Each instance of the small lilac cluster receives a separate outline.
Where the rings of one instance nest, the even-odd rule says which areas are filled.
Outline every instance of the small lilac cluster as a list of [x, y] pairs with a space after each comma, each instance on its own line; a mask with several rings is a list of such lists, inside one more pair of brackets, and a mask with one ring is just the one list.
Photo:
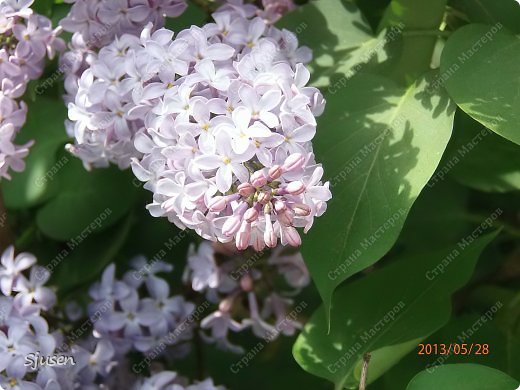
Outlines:
[[[156, 261], [149, 267], [144, 257], [137, 257], [132, 262], [135, 269], [126, 273], [122, 280], [115, 279], [115, 266], [112, 264], [105, 269], [101, 281], [93, 285], [89, 292], [93, 301], [89, 306], [89, 313], [91, 317], [100, 312], [104, 312], [103, 316], [94, 324], [94, 329], [97, 336], [109, 340], [114, 347], [117, 355], [123, 355], [132, 349], [145, 353], [149, 352], [160, 344], [170, 345], [179, 344], [192, 338], [192, 333], [189, 326], [175, 337], [167, 337], [184, 322], [195, 307], [193, 303], [188, 302], [181, 296], [170, 296], [170, 289], [167, 281], [155, 275], [160, 272], [171, 272], [174, 267], [161, 261]], [[140, 289], [147, 293], [146, 297], [141, 298], [139, 293]]]
[[[48, 273], [45, 268], [36, 265], [36, 259], [33, 255], [26, 253], [20, 253], [15, 258], [13, 247], [9, 247], [1, 256], [0, 277], [0, 284], [2, 295], [0, 299], [0, 373], [0, 388], [5, 389], [59, 389], [58, 378], [59, 374], [54, 368], [50, 367], [38, 372], [30, 366], [26, 366], [26, 357], [33, 354], [51, 355], [55, 353], [57, 342], [56, 336], [50, 333], [48, 323], [41, 315], [45, 311], [50, 309], [56, 302], [56, 297], [53, 291], [44, 286], [49, 277]], [[29, 272], [29, 278], [25, 273]]]
[[[300, 253], [284, 254], [285, 249], [280, 246], [268, 254], [258, 252], [248, 259], [244, 259], [232, 246], [205, 241], [196, 249], [192, 246], [189, 253], [187, 266], [184, 275], [184, 282], [190, 284], [193, 290], [204, 294], [207, 300], [218, 305], [218, 309], [206, 317], [201, 322], [201, 329], [209, 331], [209, 335], [202, 333], [206, 342], [215, 343], [221, 348], [243, 354], [242, 347], [232, 344], [228, 338], [229, 332], [239, 332], [250, 328], [255, 336], [271, 342], [280, 335], [293, 335], [296, 330], [301, 328], [301, 324], [296, 321], [297, 315], [292, 297], [309, 284], [309, 275]], [[275, 282], [279, 275], [283, 275], [288, 289], [275, 289]], [[247, 319], [243, 313], [248, 313]]]
[[131, 388], [131, 390], [225, 390], [224, 386], [215, 386], [212, 379], [210, 378], [200, 382], [190, 385], [185, 384], [186, 381], [181, 378], [179, 378], [175, 372], [167, 371], [162, 371], [150, 377], [151, 378], [142, 379]]
[[73, 102], [78, 90], [78, 80], [80, 76], [97, 58], [97, 53], [99, 49], [112, 43], [125, 34], [136, 36], [140, 34], [144, 25], [151, 22], [158, 28], [164, 25], [165, 17], [176, 17], [183, 13], [187, 6], [185, 0], [100, 0], [96, 1], [86, 0], [64, 0], [72, 5], [70, 12], [60, 23], [64, 30], [73, 33], [68, 51], [61, 57], [60, 68], [65, 75], [65, 87], [67, 94], [64, 99], [68, 102]]
[[101, 50], [97, 59], [81, 76], [74, 102], [68, 105], [76, 143], [69, 148], [88, 165], [103, 166], [113, 162], [124, 168], [132, 161], [133, 172], [155, 196], [148, 208], [153, 216], [164, 216], [181, 228], [192, 228], [205, 239], [236, 243], [238, 250], [253, 246], [258, 252], [266, 246], [274, 248], [280, 240], [283, 245], [299, 246], [301, 239], [295, 227], [311, 228], [315, 217], [323, 213], [331, 196], [327, 183], [322, 183], [323, 168], [315, 162], [311, 143], [316, 131], [316, 116], [322, 114], [325, 100], [318, 89], [306, 86], [311, 76], [304, 64], [311, 59], [309, 48], [299, 47], [295, 34], [268, 25], [258, 16], [256, 6], [234, 1], [226, 4], [213, 14], [214, 23], [181, 31], [174, 40], [172, 31], [163, 29], [153, 32], [151, 24], [145, 28], [139, 39], [127, 34]]
[[[139, 270], [126, 273], [123, 281], [114, 280], [114, 266], [110, 265], [104, 272], [101, 281], [92, 286], [90, 293], [95, 300], [89, 308], [90, 316], [78, 329], [72, 329], [72, 336], [61, 331], [70, 327], [65, 320], [78, 320], [82, 315], [72, 315], [72, 309], [65, 316], [53, 309], [56, 303], [56, 294], [45, 285], [50, 276], [47, 268], [36, 265], [36, 258], [28, 253], [20, 253], [15, 258], [12, 246], [1, 255], [0, 278], [0, 338], [0, 388], [7, 390], [39, 390], [128, 388], [134, 390], [224, 390], [214, 385], [211, 379], [190, 385], [187, 380], [170, 371], [154, 369], [155, 374], [148, 378], [144, 378], [131, 372], [125, 353], [132, 346], [141, 351], [146, 351], [152, 344], [142, 329], [151, 327], [152, 321], [154, 332], [162, 328], [171, 329], [194, 308], [180, 297], [168, 297], [168, 286], [164, 280], [156, 276], [156, 272], [171, 271], [171, 266], [157, 261], [149, 268], [144, 258], [137, 258], [134, 264]], [[142, 284], [146, 286], [151, 296], [134, 303], [136, 292]], [[51, 332], [46, 318], [51, 314], [55, 327], [60, 330]], [[178, 340], [187, 340], [191, 335], [189, 328]], [[50, 357], [62, 357], [65, 364], [58, 364]], [[125, 339], [129, 346], [124, 345]]]
[[61, 51], [64, 47], [64, 42], [57, 37], [59, 29], [53, 30], [49, 19], [41, 15], [35, 14], [30, 7], [34, 0], [15, 1], [11, 0], [0, 0], [0, 176], [9, 179], [9, 168], [18, 173], [26, 168], [23, 159], [27, 155], [32, 142], [22, 145], [13, 144], [16, 135], [25, 122], [27, 107], [24, 102], [15, 101], [25, 93], [29, 81], [38, 79], [42, 74], [46, 58], [52, 58], [57, 50]]

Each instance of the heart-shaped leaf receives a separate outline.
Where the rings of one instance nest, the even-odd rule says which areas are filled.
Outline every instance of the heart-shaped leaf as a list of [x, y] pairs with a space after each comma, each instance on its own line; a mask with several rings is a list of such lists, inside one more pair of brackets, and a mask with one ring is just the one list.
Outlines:
[[345, 87], [329, 97], [326, 112], [319, 119], [315, 148], [318, 161], [323, 161], [327, 179], [331, 182], [333, 198], [326, 213], [316, 221], [308, 236], [303, 241], [302, 251], [312, 276], [326, 306], [329, 306], [334, 289], [344, 280], [376, 262], [392, 247], [414, 202], [436, 168], [450, 137], [453, 123], [454, 108], [446, 94], [439, 90], [431, 90], [429, 86], [433, 76], [429, 75], [407, 89], [398, 87], [390, 80], [377, 76], [360, 74], [352, 79]]
[[337, 389], [356, 386], [359, 382], [362, 354], [369, 352], [373, 354], [368, 373], [368, 382], [373, 381], [406, 354], [416, 347], [419, 340], [431, 334], [449, 321], [451, 313], [451, 295], [468, 282], [481, 251], [497, 235], [497, 231], [467, 243], [468, 239], [440, 250], [401, 256], [399, 260], [388, 266], [372, 273], [361, 279], [340, 287], [334, 296], [332, 304], [330, 334], [323, 305], [314, 313], [295, 343], [293, 351], [296, 360], [306, 371], [334, 382]]
[[512, 378], [506, 374], [496, 369], [481, 365], [480, 364], [452, 364], [439, 366], [432, 369], [423, 371], [416, 375], [408, 385], [406, 390], [436, 390], [440, 389], [447, 390], [514, 390], [518, 389], [520, 382]]
[[447, 41], [441, 57], [441, 72], [438, 84], [443, 82], [450, 95], [460, 108], [480, 123], [516, 144], [520, 144], [520, 85], [520, 79], [518, 75], [518, 63], [520, 63], [520, 38], [507, 31], [499, 24], [492, 26], [476, 24], [471, 24], [456, 31]]
[[54, 239], [66, 241], [72, 239], [80, 242], [91, 234], [107, 228], [119, 220], [133, 206], [137, 193], [137, 189], [133, 184], [131, 173], [121, 171], [115, 167], [94, 170], [90, 172], [84, 169], [79, 159], [70, 157], [68, 162], [56, 173], [60, 184], [58, 194], [38, 210], [36, 218], [38, 227], [48, 236]]

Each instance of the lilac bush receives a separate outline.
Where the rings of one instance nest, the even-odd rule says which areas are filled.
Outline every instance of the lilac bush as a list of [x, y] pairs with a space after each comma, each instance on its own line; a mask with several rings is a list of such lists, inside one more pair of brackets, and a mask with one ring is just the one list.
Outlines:
[[60, 29], [53, 29], [49, 19], [32, 11], [31, 7], [33, 0], [19, 1], [1, 0], [0, 5], [0, 145], [0, 177], [10, 179], [10, 170], [17, 172], [23, 171], [25, 167], [24, 159], [27, 155], [32, 142], [17, 146], [14, 141], [17, 134], [25, 122], [27, 107], [25, 103], [19, 100], [25, 93], [29, 81], [38, 79], [43, 72], [46, 58], [53, 58], [57, 51], [63, 50], [64, 42], [57, 37]]

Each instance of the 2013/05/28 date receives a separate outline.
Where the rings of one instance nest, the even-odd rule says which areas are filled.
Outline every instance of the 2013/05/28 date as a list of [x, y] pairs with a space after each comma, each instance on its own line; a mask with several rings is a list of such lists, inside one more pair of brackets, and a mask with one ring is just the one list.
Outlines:
[[449, 354], [458, 355], [487, 355], [490, 353], [490, 349], [489, 344], [485, 343], [451, 343], [447, 344], [443, 343], [428, 343], [424, 344], [418, 344], [418, 355], [451, 355]]

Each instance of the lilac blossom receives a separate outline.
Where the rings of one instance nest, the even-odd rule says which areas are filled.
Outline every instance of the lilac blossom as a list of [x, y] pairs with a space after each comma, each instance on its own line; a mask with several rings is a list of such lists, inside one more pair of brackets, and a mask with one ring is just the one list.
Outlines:
[[[215, 343], [218, 347], [237, 353], [243, 353], [243, 349], [230, 340], [230, 335], [250, 329], [255, 336], [271, 341], [280, 335], [293, 335], [296, 330], [301, 328], [301, 324], [289, 314], [294, 302], [292, 297], [310, 283], [309, 275], [300, 253], [286, 253], [287, 249], [281, 246], [268, 253], [256, 253], [249, 258], [244, 258], [231, 244], [214, 244], [204, 240], [196, 250], [191, 246], [188, 256], [188, 260], [184, 275], [184, 282], [191, 285], [194, 290], [205, 295], [207, 300], [218, 305], [217, 309], [202, 320], [200, 326], [203, 331], [202, 336], [207, 343]], [[275, 281], [281, 274], [285, 280], [285, 286], [279, 286]]]
[[20, 146], [13, 143], [15, 138], [25, 122], [27, 107], [24, 102], [16, 100], [22, 97], [26, 90], [29, 81], [38, 79], [43, 72], [46, 58], [53, 58], [56, 52], [64, 50], [64, 42], [57, 37], [61, 29], [53, 29], [49, 19], [41, 15], [35, 14], [30, 7], [34, 1], [30, 0], [17, 1], [0, 0], [0, 163], [0, 177], [11, 179], [10, 171], [20, 172], [25, 169], [24, 159], [28, 154], [32, 141]]
[[[126, 35], [101, 49], [97, 57], [82, 75], [74, 99], [69, 105], [69, 132], [77, 141], [68, 148], [88, 166], [105, 166], [112, 162], [124, 168], [130, 164], [137, 178], [145, 182], [145, 187], [154, 193], [152, 202], [148, 207], [152, 215], [166, 217], [180, 228], [191, 228], [207, 240], [233, 242], [240, 251], [251, 246], [258, 251], [266, 247], [274, 248], [280, 242], [284, 245], [298, 246], [302, 242], [297, 227], [308, 231], [316, 217], [322, 215], [331, 196], [328, 183], [321, 182], [323, 168], [313, 159], [312, 140], [316, 132], [316, 116], [322, 113], [325, 100], [318, 89], [307, 86], [310, 74], [301, 61], [309, 61], [308, 51], [299, 49], [295, 35], [267, 24], [255, 14], [256, 7], [231, 1], [212, 14], [215, 22], [181, 31], [175, 38], [173, 32], [148, 25], [138, 38]], [[114, 65], [113, 55], [121, 51], [121, 63]]]

